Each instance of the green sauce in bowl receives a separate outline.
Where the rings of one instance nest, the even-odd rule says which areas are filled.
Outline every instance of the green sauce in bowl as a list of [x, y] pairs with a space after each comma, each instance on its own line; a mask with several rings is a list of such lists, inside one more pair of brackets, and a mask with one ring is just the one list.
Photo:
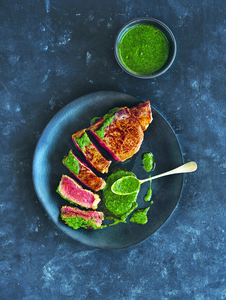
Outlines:
[[163, 32], [156, 27], [152, 25], [143, 24], [139, 24], [131, 27], [130, 29], [125, 32], [120, 40], [118, 47], [118, 54], [122, 64], [123, 64], [126, 69], [135, 74], [142, 75], [149, 75], [153, 74], [157, 71], [163, 67], [167, 60], [169, 55], [169, 44], [167, 39]]

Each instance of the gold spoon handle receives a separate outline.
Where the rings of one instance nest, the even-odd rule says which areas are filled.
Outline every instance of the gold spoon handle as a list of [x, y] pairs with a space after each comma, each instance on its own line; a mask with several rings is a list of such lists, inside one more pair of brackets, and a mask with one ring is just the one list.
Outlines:
[[194, 162], [189, 162], [179, 167], [167, 172], [154, 176], [153, 177], [142, 180], [139, 180], [141, 184], [142, 183], [151, 180], [153, 180], [162, 177], [174, 174], [184, 173], [188, 173], [196, 171], [197, 167], [197, 164]]

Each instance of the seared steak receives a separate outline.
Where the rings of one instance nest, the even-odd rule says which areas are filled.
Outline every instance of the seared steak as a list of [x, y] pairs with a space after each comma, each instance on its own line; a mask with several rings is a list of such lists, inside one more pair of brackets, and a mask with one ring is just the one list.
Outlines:
[[74, 180], [68, 176], [63, 174], [61, 180], [57, 189], [57, 192], [65, 199], [73, 204], [77, 204], [83, 207], [88, 208], [97, 209], [97, 206], [100, 201], [100, 198], [98, 194], [93, 193], [90, 191], [84, 189]]
[[72, 139], [77, 148], [84, 154], [86, 160], [98, 171], [102, 173], [108, 173], [108, 169], [111, 163], [111, 161], [104, 158], [97, 148], [96, 147], [89, 138], [87, 134], [85, 129], [83, 129], [79, 131], [72, 135]]
[[84, 211], [77, 208], [72, 207], [68, 206], [63, 206], [61, 209], [61, 217], [64, 222], [69, 226], [75, 229], [81, 228], [82, 227], [86, 229], [97, 229], [101, 228], [102, 222], [104, 219], [103, 213], [102, 212], [92, 211]]
[[131, 115], [130, 111], [127, 107], [118, 108], [118, 111], [109, 117], [108, 114], [98, 120], [93, 124], [89, 128], [90, 131], [100, 144], [104, 148], [110, 153], [115, 160], [120, 161], [124, 161], [132, 156], [139, 151], [141, 145], [143, 140], [143, 131], [141, 126], [138, 120]]
[[141, 103], [137, 106], [134, 107], [130, 109], [130, 112], [134, 118], [135, 117], [140, 123], [143, 131], [145, 131], [148, 127], [149, 125], [152, 121], [153, 120], [152, 115], [150, 104], [150, 101], [145, 101], [147, 102]]
[[68, 155], [62, 160], [63, 164], [67, 167], [72, 174], [85, 185], [91, 189], [95, 191], [99, 191], [99, 190], [103, 189], [106, 184], [106, 182], [101, 178], [95, 175], [91, 169], [85, 164], [80, 161], [74, 154], [71, 149]]

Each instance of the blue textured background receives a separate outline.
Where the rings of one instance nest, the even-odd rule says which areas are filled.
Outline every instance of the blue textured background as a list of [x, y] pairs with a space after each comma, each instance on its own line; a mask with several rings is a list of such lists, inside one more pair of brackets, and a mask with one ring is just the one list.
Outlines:
[[[14, 1], [0, 1], [0, 101], [1, 107], [0, 130], [0, 200], [0, 240], [1, 244], [0, 259], [0, 299], [38, 300], [43, 299], [107, 299], [134, 300], [138, 299], [183, 300], [205, 300], [226, 299], [226, 245], [225, 238], [226, 224], [225, 220], [226, 144], [225, 76], [226, 62], [226, 11], [224, 0], [160, 0], [156, 1], [100, 0], [86, 1], [61, 0]], [[41, 134], [48, 121], [66, 104], [82, 95], [99, 90], [113, 90], [127, 93], [144, 100], [150, 99], [151, 103], [169, 122], [176, 133], [182, 148], [184, 161], [195, 160], [198, 165], [198, 172], [185, 176], [185, 183], [181, 199], [174, 213], [162, 228], [141, 244], [125, 250], [106, 251], [90, 248], [72, 240], [64, 234], [49, 220], [34, 191], [31, 174], [34, 149]], [[154, 17], [166, 23], [174, 33], [178, 44], [178, 52], [174, 64], [164, 75], [152, 80], [141, 80], [131, 77], [121, 70], [114, 59], [113, 46], [116, 34], [124, 23], [139, 16]]]

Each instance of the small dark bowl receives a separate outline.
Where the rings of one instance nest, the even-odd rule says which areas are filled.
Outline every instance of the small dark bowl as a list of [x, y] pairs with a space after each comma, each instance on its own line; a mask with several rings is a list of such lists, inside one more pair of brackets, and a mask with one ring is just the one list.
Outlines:
[[[133, 76], [139, 78], [144, 79], [148, 79], [153, 78], [159, 76], [164, 73], [169, 69], [173, 62], [175, 58], [177, 49], [176, 41], [174, 36], [172, 32], [165, 24], [160, 21], [159, 20], [147, 17], [142, 17], [144, 18], [138, 18], [130, 21], [123, 26], [118, 33], [115, 41], [114, 50], [115, 57], [119, 65], [124, 71]], [[126, 32], [128, 30], [136, 25], [141, 25], [139, 24], [144, 24], [151, 25], [157, 28], [164, 34], [168, 41], [169, 45], [169, 54], [167, 60], [163, 66], [158, 70], [154, 73], [149, 75], [141, 75], [134, 73], [127, 69], [121, 61], [118, 52], [119, 44], [122, 37]]]

